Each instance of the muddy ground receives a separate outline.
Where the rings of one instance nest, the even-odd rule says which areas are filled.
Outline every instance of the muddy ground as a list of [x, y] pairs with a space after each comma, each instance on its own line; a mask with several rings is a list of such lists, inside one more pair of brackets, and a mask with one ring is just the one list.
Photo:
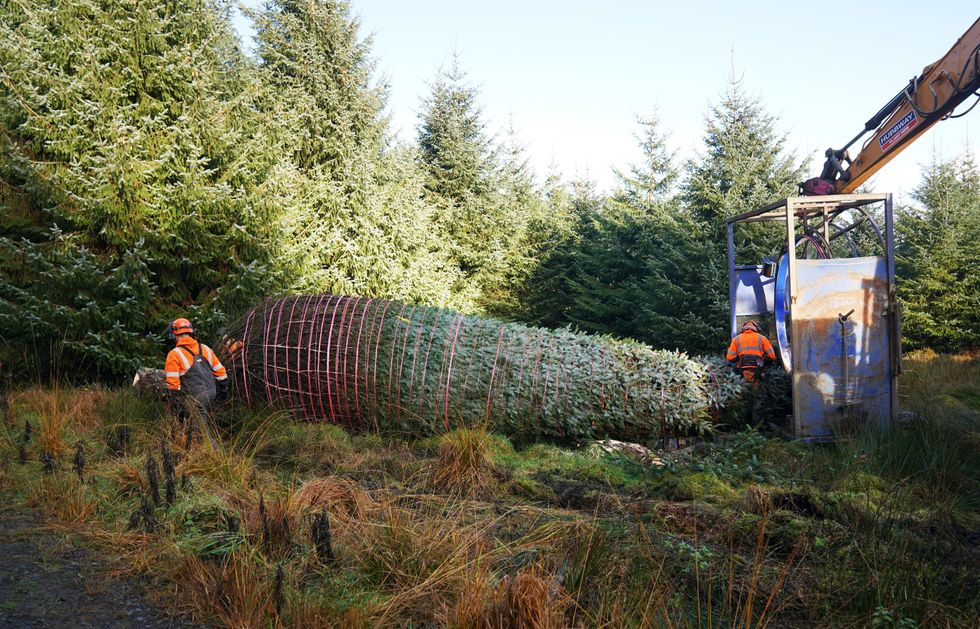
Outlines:
[[0, 513], [0, 628], [65, 627], [134, 628], [187, 628], [192, 626], [151, 606], [144, 600], [135, 583], [105, 576], [92, 552], [76, 545], [68, 538], [38, 529], [40, 519], [32, 514]]

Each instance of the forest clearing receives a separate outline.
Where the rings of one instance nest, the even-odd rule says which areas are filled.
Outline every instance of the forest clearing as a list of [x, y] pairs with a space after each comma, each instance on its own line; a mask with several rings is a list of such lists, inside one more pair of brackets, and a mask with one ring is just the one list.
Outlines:
[[[952, 25], [921, 15], [922, 36], [887, 40], [888, 50], [927, 55], [910, 68], [879, 47], [870, 55], [889, 87], [863, 91], [878, 69], [861, 69], [842, 107], [784, 95], [811, 91], [819, 73], [786, 72], [772, 49], [808, 55], [796, 6], [770, 7], [767, 48], [745, 15], [719, 2], [713, 19], [684, 20], [638, 3], [596, 5], [587, 13], [554, 1], [490, 9], [458, 4], [479, 26], [467, 41], [490, 51], [469, 75], [467, 50], [452, 49], [408, 107], [398, 100], [390, 64], [427, 56], [461, 18], [425, 21], [430, 3], [387, 3], [388, 35], [414, 37], [384, 55], [370, 32], [376, 4], [355, 0], [15, 0], [0, 4], [0, 547], [0, 626], [444, 627], [479, 628], [638, 627], [960, 627], [980, 625], [980, 170], [968, 135], [958, 155], [935, 150], [902, 191], [873, 190], [876, 172], [931, 127], [950, 128], [980, 100], [980, 20]], [[522, 134], [549, 131], [587, 143], [590, 130], [563, 115], [581, 105], [595, 110], [603, 143], [633, 133], [633, 152], [596, 170], [542, 163]], [[758, 54], [743, 73], [730, 46], [724, 72], [716, 43], [731, 38]], [[506, 126], [485, 107], [521, 96]], [[546, 112], [525, 130], [521, 106]]]
[[916, 416], [888, 435], [863, 434], [823, 447], [794, 443], [745, 429], [640, 459], [585, 443], [580, 448], [543, 443], [512, 444], [507, 438], [477, 429], [460, 429], [420, 440], [380, 432], [350, 433], [330, 424], [296, 423], [281, 412], [230, 408], [216, 414], [219, 449], [197, 436], [187, 450], [184, 432], [156, 401], [124, 389], [29, 388], [13, 393], [4, 419], [0, 479], [7, 510], [35, 509], [44, 515], [38, 528], [82, 543], [116, 576], [137, 577], [154, 604], [195, 621], [226, 626], [489, 626], [522, 627], [597, 626], [816, 626], [830, 615], [842, 626], [968, 626], [980, 612], [978, 589], [980, 443], [975, 429], [980, 418], [980, 360], [975, 356], [923, 354], [911, 358], [901, 382], [903, 406]]

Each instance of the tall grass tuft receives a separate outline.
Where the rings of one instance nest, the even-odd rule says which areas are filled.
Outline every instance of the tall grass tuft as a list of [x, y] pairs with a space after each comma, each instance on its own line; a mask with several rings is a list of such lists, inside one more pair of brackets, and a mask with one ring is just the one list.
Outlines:
[[219, 561], [207, 561], [191, 556], [184, 557], [174, 569], [175, 584], [179, 587], [181, 605], [195, 618], [202, 621], [216, 621], [227, 627], [255, 628], [268, 626], [268, 618], [274, 616], [274, 583], [254, 549], [246, 548], [227, 555]]
[[492, 469], [491, 456], [492, 440], [486, 430], [481, 428], [473, 429], [463, 428], [448, 432], [439, 437], [437, 459], [431, 471], [429, 482], [430, 486], [453, 492], [472, 493], [486, 488], [492, 482]]

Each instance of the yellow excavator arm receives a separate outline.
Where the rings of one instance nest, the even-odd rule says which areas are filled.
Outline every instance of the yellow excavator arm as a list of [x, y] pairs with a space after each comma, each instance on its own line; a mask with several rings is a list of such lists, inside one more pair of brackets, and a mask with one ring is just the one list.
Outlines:
[[[920, 76], [913, 79], [865, 124], [865, 128], [842, 149], [827, 149], [826, 160], [820, 178], [832, 183], [836, 194], [851, 193], [935, 123], [950, 117], [958, 117], [966, 113], [953, 115], [954, 109], [971, 95], [977, 95], [980, 102], [980, 20], [979, 18], [940, 60], [925, 67]], [[846, 150], [870, 131], [875, 132], [852, 160]]]

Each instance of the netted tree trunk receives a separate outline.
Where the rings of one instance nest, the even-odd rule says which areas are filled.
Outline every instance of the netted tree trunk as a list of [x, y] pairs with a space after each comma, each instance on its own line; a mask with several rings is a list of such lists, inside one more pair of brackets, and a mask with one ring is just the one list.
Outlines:
[[289, 297], [267, 302], [249, 312], [231, 334], [242, 344], [225, 361], [233, 377], [237, 395], [249, 403], [284, 406], [313, 421], [327, 421], [351, 428], [394, 429], [416, 434], [430, 434], [462, 426], [487, 425], [490, 429], [516, 437], [546, 436], [576, 439], [606, 436], [633, 438], [683, 431], [704, 431], [710, 424], [710, 410], [724, 405], [741, 391], [740, 381], [725, 370], [674, 352], [651, 350], [648, 346], [560, 330], [546, 330], [433, 308], [412, 306], [391, 301], [323, 295]]

